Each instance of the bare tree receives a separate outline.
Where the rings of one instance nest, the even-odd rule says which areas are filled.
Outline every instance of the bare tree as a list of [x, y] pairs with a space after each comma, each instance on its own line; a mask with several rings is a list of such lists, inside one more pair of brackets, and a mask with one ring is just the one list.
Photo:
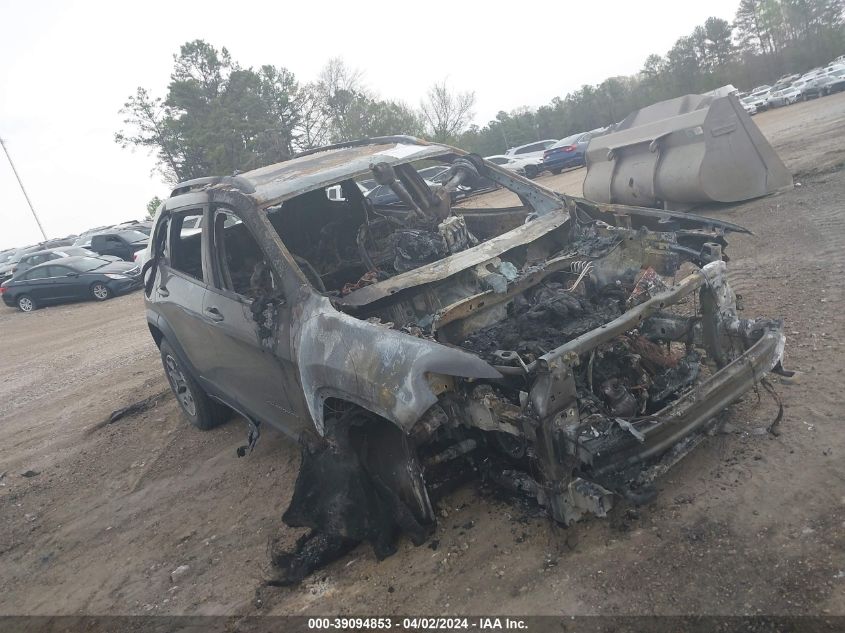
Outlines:
[[311, 83], [302, 87], [298, 94], [296, 106], [298, 110], [299, 120], [295, 130], [297, 136], [295, 146], [299, 150], [306, 150], [325, 145], [329, 142], [330, 134], [330, 121], [325, 109], [324, 97], [320, 88], [317, 84]]
[[356, 120], [356, 111], [360, 106], [360, 102], [370, 97], [362, 82], [363, 73], [359, 70], [348, 66], [342, 58], [335, 57], [329, 60], [320, 73], [316, 84], [329, 127], [329, 132], [332, 142], [348, 141], [353, 139]]
[[454, 93], [450, 91], [445, 78], [440, 82], [434, 84], [429, 90], [426, 98], [421, 102], [421, 111], [434, 140], [438, 142], [447, 142], [456, 138], [468, 125], [473, 115], [472, 109], [475, 103], [475, 92]]
[[341, 57], [336, 57], [328, 60], [328, 61], [321, 71], [318, 78], [318, 82], [330, 97], [339, 91], [360, 92], [364, 91], [362, 83], [363, 73], [358, 69], [352, 68], [346, 65], [345, 61]]

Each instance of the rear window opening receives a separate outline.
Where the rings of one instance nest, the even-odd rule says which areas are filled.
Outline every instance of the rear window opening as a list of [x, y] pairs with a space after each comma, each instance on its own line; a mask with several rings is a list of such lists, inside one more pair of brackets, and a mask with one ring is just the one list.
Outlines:
[[169, 256], [170, 264], [172, 268], [204, 282], [202, 266], [202, 228], [192, 228], [201, 222], [203, 214], [202, 208], [187, 212], [174, 215], [169, 221], [169, 244], [165, 251]]

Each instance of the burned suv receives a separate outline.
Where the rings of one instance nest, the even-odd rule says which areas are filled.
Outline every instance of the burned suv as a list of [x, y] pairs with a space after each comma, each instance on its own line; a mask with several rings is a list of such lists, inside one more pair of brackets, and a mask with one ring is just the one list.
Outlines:
[[[399, 531], [421, 544], [435, 527], [435, 503], [452, 482], [470, 474], [536, 500], [557, 521], [567, 525], [587, 513], [603, 516], [618, 497], [641, 503], [653, 496], [651, 481], [690, 449], [726, 407], [780, 366], [785, 341], [780, 320], [741, 318], [726, 276], [725, 235], [744, 228], [706, 217], [588, 201], [559, 194], [460, 150], [404, 137], [387, 137], [328, 147], [237, 176], [199, 179], [179, 184], [158, 211], [144, 270], [147, 320], [171, 386], [186, 416], [199, 428], [208, 429], [236, 412], [249, 421], [251, 446], [263, 425], [273, 426], [301, 442], [302, 461], [292, 500], [282, 519], [289, 525], [310, 528], [296, 551], [279, 559], [286, 581], [296, 581], [318, 564], [362, 541], [370, 541], [379, 557], [391, 554]], [[356, 180], [371, 179], [392, 189], [402, 204], [381, 208], [365, 197]], [[482, 180], [498, 188], [454, 204], [450, 192]], [[416, 171], [439, 163], [449, 168], [443, 184], [432, 189]]]

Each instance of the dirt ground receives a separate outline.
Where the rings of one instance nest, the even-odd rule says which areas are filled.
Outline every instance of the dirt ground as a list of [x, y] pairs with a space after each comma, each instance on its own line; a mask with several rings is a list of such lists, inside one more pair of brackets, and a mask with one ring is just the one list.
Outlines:
[[[435, 540], [417, 548], [404, 539], [396, 555], [380, 563], [364, 545], [292, 589], [269, 588], [268, 541], [276, 535], [291, 544], [299, 534], [282, 526], [280, 517], [289, 500], [298, 465], [298, 448], [268, 429], [251, 456], [238, 459], [234, 449], [245, 441], [247, 427], [239, 419], [206, 433], [188, 426], [169, 393], [150, 411], [107, 425], [100, 424], [115, 409], [167, 389], [156, 349], [147, 331], [140, 292], [101, 304], [86, 303], [49, 308], [26, 314], [0, 308], [2, 375], [0, 391], [0, 614], [492, 614], [845, 614], [845, 373], [845, 299], [842, 280], [845, 273], [845, 93], [754, 117], [802, 185], [783, 195], [704, 212], [750, 227], [756, 235], [731, 238], [731, 281], [744, 298], [746, 315], [782, 316], [787, 324], [786, 366], [799, 372], [795, 378], [773, 380], [786, 408], [779, 438], [761, 432], [777, 412], [769, 395], [749, 395], [731, 410], [725, 430], [708, 438], [659, 483], [660, 495], [650, 506], [635, 509], [620, 503], [608, 519], [591, 519], [566, 530], [469, 484], [444, 501]], [[546, 186], [579, 194], [583, 169], [538, 179]]]

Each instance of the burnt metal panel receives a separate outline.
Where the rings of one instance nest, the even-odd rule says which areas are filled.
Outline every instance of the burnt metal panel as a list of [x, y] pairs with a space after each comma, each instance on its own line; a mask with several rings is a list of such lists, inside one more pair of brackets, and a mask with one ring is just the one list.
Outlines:
[[526, 224], [473, 247], [437, 261], [424, 267], [394, 276], [383, 282], [364, 287], [351, 293], [337, 302], [342, 305], [353, 307], [363, 306], [406, 289], [442, 280], [460, 271], [488, 261], [512, 249], [529, 243], [568, 222], [568, 215], [562, 211], [548, 213]]

